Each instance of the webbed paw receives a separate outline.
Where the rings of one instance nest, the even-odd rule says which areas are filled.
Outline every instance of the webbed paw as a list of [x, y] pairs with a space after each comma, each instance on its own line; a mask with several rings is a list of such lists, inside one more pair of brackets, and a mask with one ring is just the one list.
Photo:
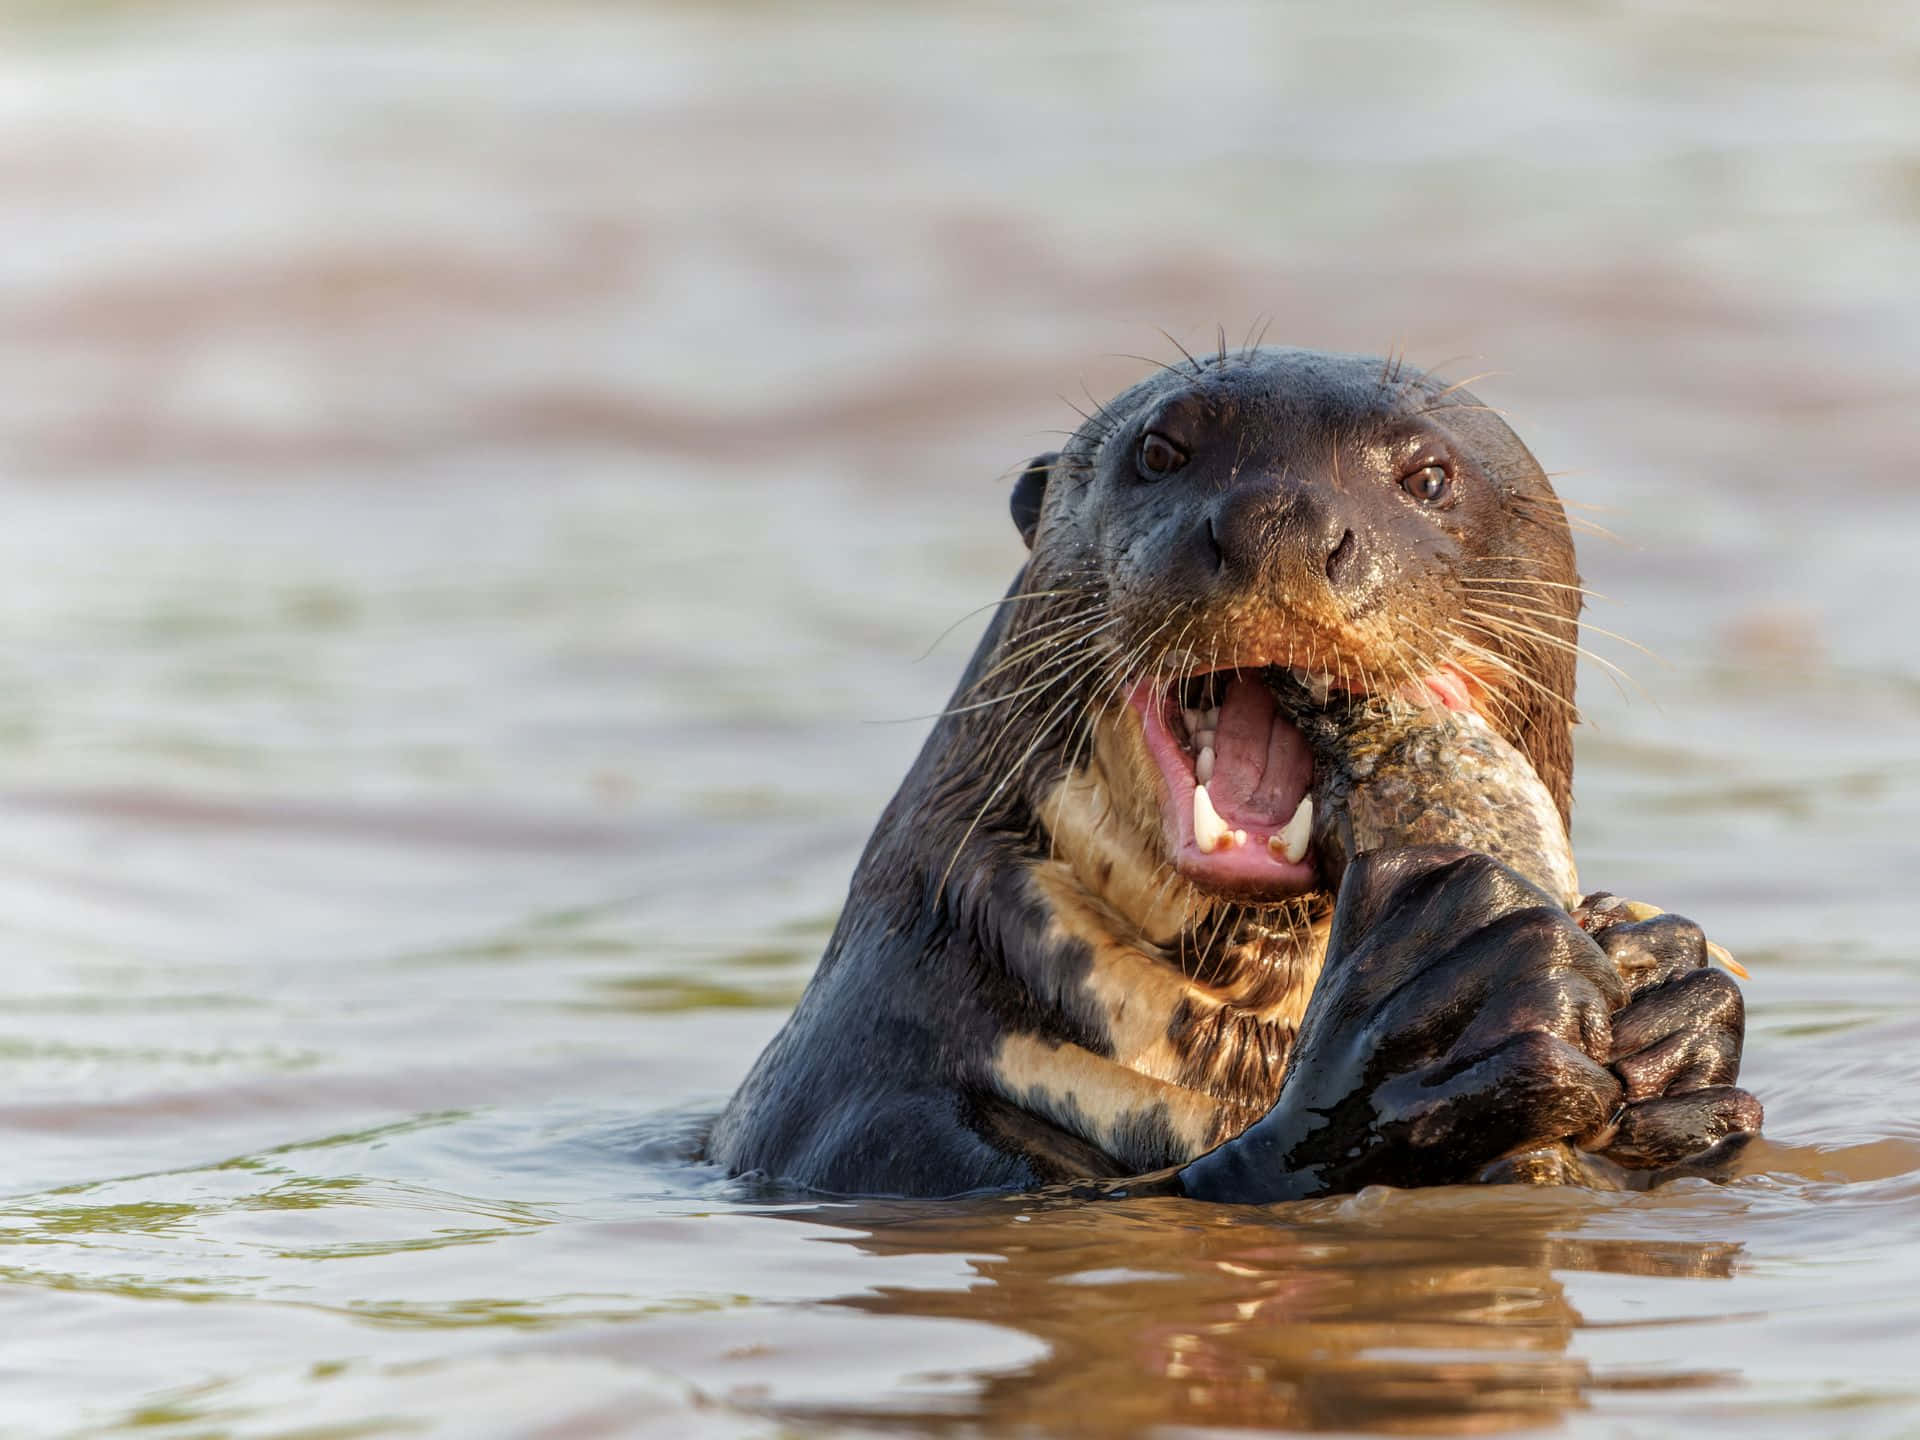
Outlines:
[[1615, 1044], [1612, 1016], [1629, 1003], [1628, 987], [1599, 945], [1552, 898], [1491, 857], [1448, 847], [1409, 847], [1358, 856], [1343, 879], [1324, 968], [1303, 1021], [1279, 1097], [1267, 1116], [1181, 1173], [1189, 1194], [1229, 1200], [1261, 1201], [1354, 1190], [1375, 1183], [1411, 1186], [1466, 1182], [1503, 1157], [1568, 1140], [1596, 1145], [1612, 1138], [1626, 1102], [1626, 1085], [1608, 1066]]
[[1627, 1003], [1612, 1015], [1613, 1045], [1607, 1064], [1622, 1083], [1625, 1103], [1614, 1132], [1600, 1149], [1610, 1158], [1632, 1169], [1654, 1169], [1686, 1163], [1690, 1169], [1712, 1168], [1711, 1161], [1727, 1158], [1762, 1128], [1763, 1108], [1751, 1093], [1736, 1087], [1744, 1038], [1744, 1001], [1737, 984], [1713, 960], [1742, 975], [1747, 973], [1690, 920], [1602, 892], [1585, 898], [1572, 915], [1600, 946], [1629, 990]]

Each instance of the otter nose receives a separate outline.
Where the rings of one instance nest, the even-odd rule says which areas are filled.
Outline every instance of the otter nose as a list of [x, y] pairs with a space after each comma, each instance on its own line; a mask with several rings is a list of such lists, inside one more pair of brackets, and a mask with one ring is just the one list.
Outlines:
[[1322, 486], [1283, 478], [1237, 486], [1218, 498], [1204, 522], [1215, 552], [1221, 580], [1234, 587], [1273, 588], [1305, 599], [1344, 592], [1356, 575], [1362, 545], [1337, 495]]

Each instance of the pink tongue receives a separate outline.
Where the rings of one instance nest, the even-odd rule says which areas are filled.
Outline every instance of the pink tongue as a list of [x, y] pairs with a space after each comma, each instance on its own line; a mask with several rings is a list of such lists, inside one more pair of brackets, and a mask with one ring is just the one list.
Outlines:
[[1215, 735], [1215, 764], [1208, 792], [1222, 818], [1272, 829], [1286, 824], [1311, 782], [1312, 762], [1304, 740], [1293, 725], [1278, 720], [1272, 696], [1263, 684], [1237, 677], [1229, 682]]

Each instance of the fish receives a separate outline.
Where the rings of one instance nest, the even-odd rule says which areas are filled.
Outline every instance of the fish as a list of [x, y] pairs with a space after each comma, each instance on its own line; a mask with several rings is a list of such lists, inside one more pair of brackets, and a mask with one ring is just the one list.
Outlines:
[[1570, 838], [1552, 797], [1525, 756], [1476, 713], [1413, 701], [1396, 694], [1359, 694], [1334, 690], [1317, 699], [1315, 689], [1284, 670], [1268, 677], [1280, 711], [1301, 731], [1314, 757], [1312, 845], [1324, 883], [1336, 891], [1351, 859], [1372, 850], [1415, 845], [1449, 845], [1487, 854], [1507, 865], [1570, 911], [1582, 898]]
[[[1587, 924], [1598, 916], [1639, 921], [1661, 914], [1659, 908], [1604, 894], [1583, 899], [1569, 832], [1551, 795], [1526, 757], [1475, 711], [1450, 709], [1429, 698], [1332, 690], [1282, 669], [1266, 676], [1279, 710], [1301, 731], [1314, 758], [1310, 843], [1325, 886], [1335, 892], [1352, 858], [1373, 850], [1415, 845], [1448, 845], [1483, 853], [1501, 861]], [[1749, 973], [1723, 946], [1708, 941], [1708, 957], [1744, 980]]]

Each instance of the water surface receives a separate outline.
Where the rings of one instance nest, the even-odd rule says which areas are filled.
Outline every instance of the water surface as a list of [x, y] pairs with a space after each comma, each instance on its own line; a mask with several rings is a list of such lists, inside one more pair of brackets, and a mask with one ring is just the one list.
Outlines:
[[[1920, 446], [1920, 33], [1904, 11], [1855, 5], [1575, 9], [1488, 0], [1438, 10], [1290, 5], [673, 7], [13, 7], [0, 80], [0, 875], [0, 1123], [8, 1163], [0, 1219], [1, 1431], [86, 1436], [1158, 1434], [1259, 1430], [1897, 1436], [1920, 1430], [1920, 950], [1909, 864], [1920, 816], [1920, 654], [1910, 628]], [[1593, 648], [1632, 677], [1586, 670], [1576, 838], [1586, 879], [1691, 913], [1752, 966], [1747, 1081], [1768, 1104], [1770, 1137], [1744, 1180], [1633, 1196], [1486, 1190], [1380, 1193], [1257, 1212], [1156, 1203], [797, 1204], [739, 1192], [691, 1161], [696, 1135], [804, 986], [863, 840], [955, 677], [981, 621], [1020, 556], [1003, 504], [1012, 469], [1155, 358], [1269, 321], [1273, 339], [1441, 361], [1507, 411], [1599, 534], [1581, 538], [1595, 606]]]

